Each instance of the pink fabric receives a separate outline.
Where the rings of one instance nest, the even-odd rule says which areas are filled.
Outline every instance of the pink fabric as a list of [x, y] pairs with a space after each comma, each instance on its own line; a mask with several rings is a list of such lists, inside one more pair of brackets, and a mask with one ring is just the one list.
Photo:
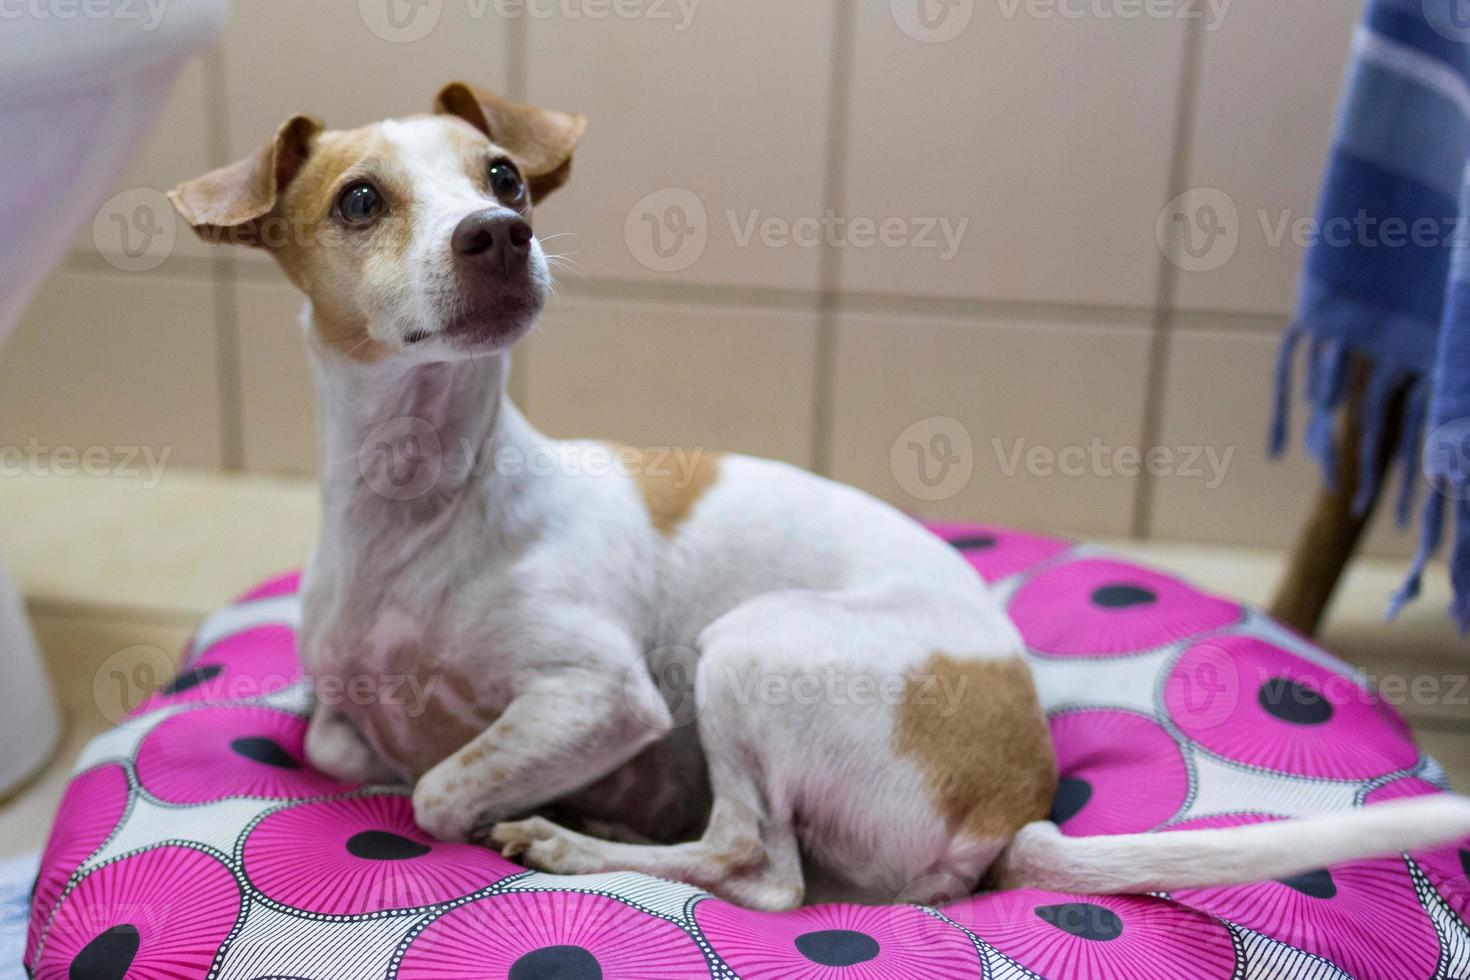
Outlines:
[[299, 590], [301, 573], [297, 571], [291, 571], [268, 579], [241, 595], [235, 600], [237, 604], [282, 596], [296, 594]]
[[284, 689], [302, 678], [303, 673], [297, 652], [295, 631], [284, 625], [272, 624], [252, 628], [225, 638], [202, 651], [167, 684], [139, 707], [138, 713], [143, 714], [166, 705], [199, 702], [225, 703], [263, 696]]
[[296, 799], [327, 795], [353, 788], [306, 766], [303, 742], [307, 723], [304, 718], [265, 707], [211, 707], [170, 716], [147, 734], [139, 750], [136, 767], [139, 780], [146, 792], [167, 803], [189, 804], [236, 796]]
[[1235, 973], [1235, 953], [1229, 931], [1216, 919], [1180, 905], [1154, 898], [1125, 896], [1092, 896], [1024, 890], [978, 896], [942, 909], [947, 916], [978, 935], [1015, 962], [1051, 980], [1100, 980], [1104, 978], [1189, 978], [1193, 980], [1229, 980]]
[[1051, 718], [1051, 730], [1061, 781], [1056, 804], [1070, 810], [1075, 801], [1079, 807], [1071, 813], [1052, 811], [1063, 833], [1076, 836], [1141, 832], [1158, 826], [1174, 816], [1185, 802], [1189, 789], [1189, 779], [1180, 746], [1155, 720], [1137, 714], [1112, 710], [1080, 710], [1061, 714]]
[[267, 817], [247, 836], [243, 853], [245, 874], [264, 896], [287, 907], [334, 915], [352, 915], [425, 906], [452, 900], [521, 870], [489, 849], [472, 845], [438, 842], [415, 826], [409, 799], [394, 795], [329, 801], [280, 810]]
[[930, 525], [930, 529], [954, 546], [987, 582], [996, 582], [1034, 567], [1066, 551], [1071, 544], [1063, 540], [1029, 534], [991, 525], [955, 522]]
[[1065, 656], [1108, 655], [1144, 651], [1238, 622], [1242, 612], [1236, 604], [1201, 593], [1174, 578], [1115, 560], [1085, 558], [1043, 571], [1025, 583], [1014, 597], [1008, 611], [1027, 644], [1037, 652]]
[[1228, 759], [1278, 772], [1337, 779], [1366, 779], [1400, 770], [1415, 764], [1419, 754], [1403, 721], [1368, 690], [1343, 673], [1331, 671], [1261, 639], [1247, 636], [1226, 636], [1194, 644], [1182, 656], [1166, 680], [1164, 700], [1171, 721], [1204, 749]]
[[42, 858], [33, 899], [33, 913], [29, 922], [26, 964], [34, 968], [31, 956], [36, 949], [41, 930], [73, 869], [99, 848], [112, 833], [125, 812], [128, 800], [127, 773], [118, 765], [105, 765], [83, 773], [69, 785], [61, 801], [57, 820]]
[[484, 978], [589, 977], [636, 977], [651, 980], [678, 980], [707, 975], [708, 967], [699, 946], [684, 930], [604, 896], [571, 892], [524, 892], [489, 897], [461, 906], [434, 921], [409, 947], [396, 976], [402, 980], [480, 980]]
[[79, 980], [83, 977], [110, 975], [104, 970], [78, 968], [100, 962], [115, 963], [129, 952], [127, 979], [205, 978], [218, 948], [237, 921], [242, 897], [235, 877], [225, 865], [199, 850], [176, 846], [165, 846], [106, 865], [86, 877], [62, 901], [48, 929], [36, 972], [36, 980]]

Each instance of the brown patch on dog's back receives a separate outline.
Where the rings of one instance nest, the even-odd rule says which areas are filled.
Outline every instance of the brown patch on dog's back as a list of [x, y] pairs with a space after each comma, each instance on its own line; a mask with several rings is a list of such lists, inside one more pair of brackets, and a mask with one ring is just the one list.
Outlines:
[[1046, 818], [1056, 789], [1057, 776], [1048, 727], [1038, 702], [1029, 669], [1019, 656], [1002, 659], [960, 658], [936, 651], [917, 669], [909, 673], [901, 703], [897, 707], [893, 738], [896, 754], [916, 760], [923, 772], [936, 808], [945, 816], [952, 830], [979, 839], [1007, 839], [1027, 823]]
[[703, 495], [719, 481], [723, 454], [699, 450], [686, 455], [668, 451], [654, 452], [633, 447], [616, 447], [618, 462], [627, 465], [638, 486], [653, 525], [664, 537], [672, 537], [687, 518]]

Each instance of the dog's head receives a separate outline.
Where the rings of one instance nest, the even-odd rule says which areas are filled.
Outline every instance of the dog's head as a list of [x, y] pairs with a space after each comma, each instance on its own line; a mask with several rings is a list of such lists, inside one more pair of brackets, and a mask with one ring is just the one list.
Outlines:
[[505, 348], [525, 333], [543, 306], [550, 284], [547, 259], [530, 225], [532, 205], [561, 185], [569, 175], [573, 150], [586, 125], [583, 116], [521, 105], [456, 82], [439, 92], [433, 114], [381, 122], [357, 130], [329, 130], [312, 118], [297, 115], [282, 126], [273, 139], [245, 159], [179, 186], [169, 195], [178, 211], [203, 239], [266, 248], [313, 303], [312, 327], [322, 347], [344, 357], [369, 361], [398, 353], [429, 361]]

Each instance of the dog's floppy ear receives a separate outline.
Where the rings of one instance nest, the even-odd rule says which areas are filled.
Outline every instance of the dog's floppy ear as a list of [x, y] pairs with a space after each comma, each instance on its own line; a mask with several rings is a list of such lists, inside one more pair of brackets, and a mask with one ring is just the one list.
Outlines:
[[494, 142], [508, 151], [522, 170], [534, 200], [540, 200], [564, 183], [569, 176], [573, 151], [588, 123], [583, 115], [523, 105], [462, 82], [454, 82], [444, 86], [435, 99], [435, 113], [455, 115], [476, 127]]
[[325, 127], [319, 120], [298, 114], [282, 125], [273, 139], [242, 160], [179, 185], [167, 195], [176, 209], [202, 239], [213, 242], [228, 242], [258, 245], [265, 244], [258, 223], [274, 209], [280, 193], [294, 178], [309, 154], [312, 142]]

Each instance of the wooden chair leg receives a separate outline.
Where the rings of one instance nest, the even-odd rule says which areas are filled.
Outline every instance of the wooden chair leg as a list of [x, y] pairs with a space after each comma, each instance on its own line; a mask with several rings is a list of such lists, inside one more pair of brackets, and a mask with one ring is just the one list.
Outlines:
[[1334, 440], [1337, 457], [1337, 489], [1322, 488], [1291, 553], [1270, 609], [1272, 617], [1305, 635], [1314, 636], [1339, 581], [1356, 548], [1376, 506], [1400, 436], [1407, 385], [1393, 392], [1385, 408], [1374, 480], [1374, 492], [1362, 514], [1354, 514], [1352, 503], [1359, 486], [1359, 461], [1363, 427], [1364, 402], [1373, 365], [1367, 357], [1356, 356], [1349, 367], [1347, 398], [1337, 423]]

